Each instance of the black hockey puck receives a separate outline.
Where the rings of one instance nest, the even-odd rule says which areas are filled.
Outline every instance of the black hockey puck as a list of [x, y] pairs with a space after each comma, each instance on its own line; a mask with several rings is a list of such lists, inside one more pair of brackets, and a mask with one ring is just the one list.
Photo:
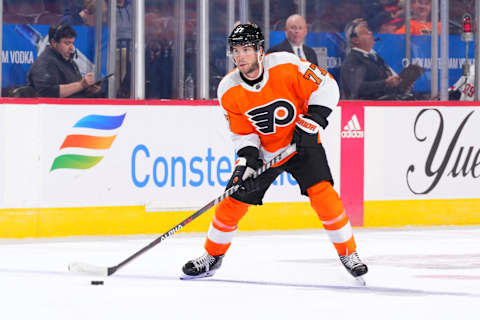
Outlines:
[[91, 281], [91, 285], [103, 285], [104, 283], [104, 281]]

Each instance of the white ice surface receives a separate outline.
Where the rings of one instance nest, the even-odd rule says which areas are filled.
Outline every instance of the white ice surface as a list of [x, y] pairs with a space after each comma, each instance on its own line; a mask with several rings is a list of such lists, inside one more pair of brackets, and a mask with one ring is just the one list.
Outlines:
[[[153, 240], [156, 236], [99, 238], [69, 238], [50, 240], [0, 240], [0, 319], [113, 319], [117, 320], [164, 319], [208, 319], [219, 320], [242, 319], [453, 319], [480, 319], [480, 227], [441, 227], [435, 228], [382, 229], [354, 229], [360, 256], [371, 269], [365, 278], [368, 286], [360, 287], [341, 265], [331, 244], [323, 231], [255, 233], [237, 233], [221, 268], [214, 277], [202, 280], [186, 281], [177, 280], [181, 267], [187, 260], [203, 253], [204, 234], [180, 234], [168, 239], [139, 257], [110, 277], [76, 275], [67, 271], [67, 264], [75, 260], [107, 267], [117, 264]], [[90, 285], [91, 280], [104, 280], [104, 286]]]

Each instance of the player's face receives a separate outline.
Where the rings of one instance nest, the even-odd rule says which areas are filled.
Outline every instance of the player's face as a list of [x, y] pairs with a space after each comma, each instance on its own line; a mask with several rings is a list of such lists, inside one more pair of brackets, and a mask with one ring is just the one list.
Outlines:
[[59, 41], [54, 43], [54, 48], [61, 54], [64, 59], [69, 60], [75, 48], [74, 49], [74, 44], [75, 38], [61, 38]]
[[239, 70], [245, 75], [250, 78], [254, 78], [259, 72], [259, 67], [257, 55], [257, 52], [253, 46], [243, 46], [240, 45], [232, 47], [231, 53], [235, 63]]

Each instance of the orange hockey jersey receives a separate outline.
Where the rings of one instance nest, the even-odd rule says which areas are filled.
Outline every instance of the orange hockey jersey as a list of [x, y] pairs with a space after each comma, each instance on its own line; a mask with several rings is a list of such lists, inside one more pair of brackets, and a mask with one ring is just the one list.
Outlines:
[[288, 146], [292, 139], [296, 121], [299, 115], [305, 113], [309, 105], [319, 105], [331, 108], [336, 107], [339, 100], [339, 89], [337, 83], [328, 72], [307, 61], [299, 59], [296, 55], [285, 52], [275, 52], [265, 56], [263, 61], [264, 69], [263, 80], [251, 87], [241, 79], [239, 69], [235, 69], [223, 78], [218, 87], [218, 99], [225, 112], [225, 116], [229, 124], [235, 149], [237, 151], [247, 146], [253, 146], [259, 148], [261, 158], [265, 161], [269, 161]]

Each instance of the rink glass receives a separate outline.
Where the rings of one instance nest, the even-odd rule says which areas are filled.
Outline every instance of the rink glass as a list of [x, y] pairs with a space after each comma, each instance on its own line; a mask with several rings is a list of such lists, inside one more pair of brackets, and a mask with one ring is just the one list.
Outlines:
[[[265, 34], [266, 49], [284, 40], [285, 19], [292, 14], [300, 12], [307, 20], [308, 32], [305, 43], [316, 51], [320, 66], [326, 69], [339, 81], [339, 72], [345, 56], [346, 42], [344, 32], [345, 25], [351, 20], [361, 17], [366, 20], [378, 40], [374, 48], [398, 74], [409, 63], [419, 64], [427, 70], [415, 84], [411, 92], [416, 100], [436, 98], [440, 89], [440, 74], [437, 85], [432, 88], [431, 21], [431, 0], [302, 0], [144, 0], [145, 12], [138, 15], [144, 23], [145, 65], [144, 95], [146, 99], [184, 99], [184, 81], [190, 73], [194, 80], [196, 99], [215, 99], [217, 86], [222, 77], [233, 67], [232, 62], [226, 55], [226, 38], [236, 21], [249, 21], [257, 23]], [[135, 0], [92, 0], [89, 9], [90, 15], [83, 20], [73, 19], [82, 8], [84, 0], [3, 0], [3, 46], [2, 97], [6, 95], [11, 88], [25, 84], [26, 73], [39, 52], [45, 47], [48, 25], [64, 21], [74, 22], [79, 35], [76, 42], [79, 55], [78, 63], [82, 73], [93, 71], [99, 78], [114, 67], [117, 75], [110, 93], [104, 88], [106, 96], [129, 99], [134, 98], [135, 79], [133, 75], [134, 65], [132, 61], [134, 13]], [[468, 13], [475, 22], [474, 1], [460, 0], [448, 0], [449, 27], [448, 86], [452, 85], [461, 75], [466, 56], [473, 62], [474, 46], [473, 41], [466, 52], [465, 41], [461, 41], [462, 17]], [[116, 53], [109, 55], [109, 19], [111, 7], [117, 7]], [[422, 20], [407, 33], [394, 34], [404, 26], [407, 9], [412, 20]], [[200, 55], [200, 48], [207, 48], [208, 55]], [[201, 7], [206, 4], [208, 8], [202, 18]], [[411, 3], [409, 8], [404, 7], [405, 3]], [[443, 4], [443, 0], [438, 2], [439, 7]]]

